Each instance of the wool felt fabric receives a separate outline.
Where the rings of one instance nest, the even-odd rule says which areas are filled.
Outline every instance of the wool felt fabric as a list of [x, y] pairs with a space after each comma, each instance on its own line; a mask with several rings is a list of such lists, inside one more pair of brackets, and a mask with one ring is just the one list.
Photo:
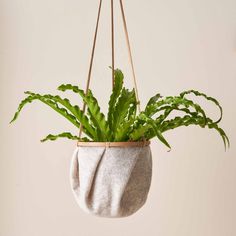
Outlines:
[[145, 204], [151, 184], [152, 172], [152, 158], [150, 146], [143, 147], [77, 147], [72, 157], [70, 175], [71, 187], [77, 202], [82, 209], [88, 213], [103, 217], [116, 218], [129, 216], [133, 214], [141, 208]]

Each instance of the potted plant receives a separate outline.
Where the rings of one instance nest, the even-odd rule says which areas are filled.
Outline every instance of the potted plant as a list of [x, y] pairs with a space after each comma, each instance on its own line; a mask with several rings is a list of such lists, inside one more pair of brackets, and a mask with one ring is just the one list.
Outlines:
[[[85, 113], [76, 105], [72, 105], [69, 99], [49, 94], [43, 95], [31, 92], [25, 92], [28, 96], [21, 102], [11, 122], [15, 121], [18, 117], [23, 107], [27, 104], [37, 100], [49, 106], [65, 118], [78, 129], [82, 125], [83, 137], [80, 138], [73, 134], [66, 132], [56, 135], [49, 134], [42, 142], [50, 140], [54, 141], [59, 138], [66, 138], [78, 141], [78, 145], [73, 156], [71, 166], [71, 183], [73, 192], [78, 203], [84, 210], [90, 213], [105, 217], [124, 217], [132, 214], [142, 207], [146, 200], [150, 187], [152, 172], [152, 159], [149, 145], [151, 140], [155, 137], [170, 149], [170, 145], [164, 136], [164, 132], [183, 126], [197, 125], [203, 128], [215, 129], [219, 134], [224, 142], [225, 148], [229, 145], [229, 140], [223, 129], [218, 126], [222, 118], [222, 108], [216, 99], [194, 90], [183, 92], [177, 96], [162, 97], [159, 93], [151, 97], [144, 110], [138, 113], [137, 110], [137, 102], [134, 90], [128, 90], [123, 85], [124, 77], [122, 71], [117, 69], [114, 74], [114, 85], [112, 93], [110, 97], [108, 113], [106, 117], [101, 111], [97, 100], [90, 89], [87, 93], [78, 87], [70, 84], [64, 84], [58, 87], [58, 90], [64, 92], [70, 90], [79, 95], [87, 106], [87, 110]], [[187, 97], [188, 94], [204, 97], [207, 100], [214, 103], [220, 109], [220, 117], [216, 122], [208, 117], [202, 107]], [[173, 118], [168, 118], [176, 111], [184, 115]]]

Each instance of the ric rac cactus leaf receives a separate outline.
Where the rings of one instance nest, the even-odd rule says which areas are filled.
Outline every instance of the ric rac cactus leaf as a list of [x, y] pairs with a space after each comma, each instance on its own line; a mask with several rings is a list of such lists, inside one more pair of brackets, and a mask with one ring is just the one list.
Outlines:
[[[146, 124], [141, 124], [137, 125], [136, 129], [135, 129], [129, 134], [130, 140], [135, 141], [139, 141], [143, 139], [144, 139], [144, 136], [146, 139], [146, 135], [145, 134], [149, 132], [151, 128], [153, 127], [149, 124], [144, 123]], [[154, 137], [153, 135], [152, 138]], [[148, 139], [149, 141], [149, 138]]]
[[35, 100], [37, 99], [32, 97], [34, 96], [28, 96], [28, 97], [21, 101], [18, 107], [17, 112], [15, 112], [14, 116], [10, 122], [11, 123], [12, 123], [18, 118], [21, 111], [26, 104], [31, 103], [32, 103], [33, 100]]
[[136, 102], [135, 93], [133, 89], [130, 93], [130, 91], [124, 88], [122, 89], [121, 95], [118, 100], [113, 112], [113, 120], [112, 129], [113, 133], [116, 133], [117, 129], [122, 122], [124, 122], [129, 113], [129, 109], [133, 106], [135, 106]]
[[98, 103], [96, 98], [95, 98], [90, 90], [89, 89], [88, 95], [84, 97], [84, 101], [85, 101], [88, 107], [89, 114], [92, 119], [93, 125], [99, 130], [101, 137], [102, 141], [107, 141], [109, 140], [110, 132], [109, 126], [107, 120], [106, 122], [105, 116], [101, 111]]
[[205, 123], [203, 123], [203, 127], [206, 122], [206, 116], [205, 112], [201, 107], [201, 106], [188, 99], [178, 96], [174, 96], [176, 97], [167, 97], [161, 100], [150, 106], [149, 107], [147, 111], [145, 111], [145, 114], [150, 117], [159, 112], [163, 110], [165, 110], [166, 109], [162, 107], [165, 105], [169, 105], [172, 107], [171, 111], [176, 110], [178, 110], [181, 106], [185, 108], [186, 109], [192, 108], [195, 109], [196, 112], [201, 114], [203, 117], [205, 121]]
[[114, 142], [128, 141], [129, 139], [129, 134], [132, 129], [132, 126], [134, 122], [135, 118], [131, 119], [128, 120], [124, 122], [119, 125], [115, 134]]
[[171, 149], [171, 146], [170, 145], [164, 137], [159, 129], [160, 128], [156, 125], [155, 120], [154, 120], [151, 118], [146, 116], [145, 113], [141, 113], [139, 117], [139, 119], [143, 120], [152, 127], [153, 130], [157, 138], [170, 149]]
[[207, 96], [206, 94], [202, 93], [198, 92], [200, 91], [192, 90], [187, 90], [189, 91], [185, 91], [180, 94], [181, 97], [184, 97], [189, 94], [194, 94], [196, 96], [207, 98], [205, 99], [212, 102], [220, 109], [220, 118], [214, 123], [219, 123], [222, 119], [223, 114], [223, 110], [220, 104], [215, 98]]
[[64, 92], [68, 90], [72, 90], [74, 92], [79, 94], [83, 97], [85, 94], [83, 90], [79, 89], [79, 88], [78, 86], [74, 86], [70, 84], [64, 84], [60, 85], [57, 89]]
[[148, 114], [149, 113], [149, 109], [152, 110], [152, 107], [156, 105], [154, 104], [161, 98], [163, 97], [158, 93], [159, 94], [154, 95], [156, 96], [151, 97], [147, 104], [145, 109], [145, 113]]
[[90, 115], [90, 119], [96, 129], [98, 133], [96, 136], [96, 137], [100, 137], [102, 139], [99, 141], [108, 141], [110, 133], [109, 126], [105, 118], [105, 116], [101, 111], [96, 98], [93, 95], [91, 91], [92, 90], [89, 90], [87, 95], [85, 94], [83, 90], [79, 89], [77, 86], [73, 86], [70, 84], [66, 84], [68, 85], [62, 85], [58, 87], [58, 90], [63, 91], [71, 90], [74, 92], [79, 94], [82, 98], [86, 104], [88, 108], [88, 114]]
[[158, 93], [159, 94], [154, 95], [156, 96], [151, 97], [148, 103], [147, 102], [147, 107], [155, 103], [161, 98], [163, 97]]
[[129, 140], [129, 136], [132, 131], [134, 128], [135, 123], [136, 119], [137, 105], [137, 103], [133, 103], [135, 104], [131, 104], [130, 109], [129, 107], [128, 113], [124, 121], [120, 123], [120, 124], [117, 128], [117, 130], [115, 134], [114, 141], [117, 142], [123, 141], [127, 141]]
[[117, 69], [115, 71], [114, 83], [114, 87], [112, 93], [110, 97], [109, 103], [108, 114], [108, 118], [107, 118], [110, 129], [112, 129], [113, 122], [114, 118], [114, 109], [118, 99], [120, 97], [123, 85], [123, 82], [124, 76], [121, 70]]
[[137, 111], [137, 102], [136, 102], [132, 104], [131, 105], [128, 111], [127, 120], [131, 120], [129, 119], [134, 120], [135, 119]]
[[[55, 96], [49, 95], [40, 95], [43, 97], [50, 100], [56, 102], [54, 103], [58, 103], [66, 108], [74, 116], [75, 116], [78, 121], [82, 124], [84, 128], [83, 130], [90, 138], [94, 138], [96, 135], [95, 129], [91, 125], [87, 116], [83, 114], [82, 110], [76, 105], [77, 106], [73, 106], [67, 98], [64, 99], [57, 95]], [[31, 92], [26, 92], [24, 93], [34, 96], [37, 95]]]
[[[36, 100], [38, 100], [47, 105], [57, 112], [63, 116], [68, 120], [74, 125], [78, 128], [80, 127], [80, 123], [77, 121], [76, 117], [69, 113], [67, 109], [63, 108], [60, 108], [56, 102], [51, 100], [47, 97], [45, 97], [39, 94], [33, 94], [33, 93], [30, 95], [21, 102], [16, 113], [15, 114], [11, 122], [15, 121], [18, 117], [21, 111], [26, 104], [31, 103]], [[29, 93], [28, 91], [27, 93]]]
[[[114, 87], [109, 101], [107, 119], [101, 110], [97, 100], [94, 96], [91, 90], [85, 91], [76, 86], [69, 84], [63, 84], [57, 88], [61, 91], [72, 91], [80, 96], [86, 107], [85, 111], [81, 110], [78, 105], [72, 105], [68, 98], [62, 98], [57, 95], [54, 96], [49, 94], [42, 95], [31, 92], [25, 92], [28, 96], [20, 103], [16, 112], [11, 122], [16, 120], [25, 105], [31, 103], [36, 100], [38, 100], [47, 105], [71, 122], [77, 129], [83, 126], [83, 132], [86, 137], [80, 138], [67, 132], [56, 135], [49, 134], [42, 142], [50, 140], [53, 141], [59, 138], [66, 138], [72, 140], [77, 140], [87, 142], [91, 141], [98, 142], [115, 142], [138, 141], [149, 140], [155, 137], [167, 147], [171, 148], [169, 143], [163, 135], [167, 131], [175, 129], [179, 127], [194, 125], [202, 127], [216, 130], [222, 139], [226, 148], [230, 146], [230, 141], [224, 130], [218, 126], [222, 118], [223, 112], [222, 107], [216, 99], [198, 91], [194, 90], [185, 91], [176, 96], [171, 96], [163, 97], [158, 93], [154, 96], [150, 98], [144, 110], [137, 115], [137, 104], [135, 91], [126, 89], [123, 84], [124, 76], [121, 70], [117, 69], [114, 76]], [[220, 118], [214, 122], [211, 118], [207, 117], [204, 109], [193, 100], [187, 97], [192, 94], [196, 96], [205, 98], [206, 100], [214, 103], [220, 109]], [[178, 116], [172, 118], [175, 112], [178, 112]]]
[[210, 129], [214, 129], [219, 133], [223, 140], [225, 148], [226, 151], [227, 147], [230, 148], [230, 141], [228, 137], [223, 129], [219, 127], [217, 123], [212, 121], [212, 120], [208, 118], [209, 122], [208, 123], [208, 128]]
[[[198, 126], [202, 127], [201, 125], [203, 121], [203, 118], [200, 116], [196, 116], [194, 117], [187, 115], [183, 117], [176, 117], [173, 119], [166, 121], [163, 122], [160, 127], [161, 132], [163, 133], [169, 130], [172, 130], [182, 126], [198, 125]], [[214, 129], [219, 133], [223, 140], [225, 147], [226, 148], [230, 146], [230, 142], [229, 139], [223, 130], [214, 122], [209, 118], [207, 118], [207, 127], [210, 129]], [[150, 138], [154, 137], [154, 133], [153, 133], [148, 137]]]
[[58, 139], [59, 138], [66, 138], [72, 140], [80, 140], [79, 137], [75, 136], [68, 132], [66, 132], [56, 135], [49, 134], [48, 136], [41, 140], [41, 142], [52, 141], [54, 141]]

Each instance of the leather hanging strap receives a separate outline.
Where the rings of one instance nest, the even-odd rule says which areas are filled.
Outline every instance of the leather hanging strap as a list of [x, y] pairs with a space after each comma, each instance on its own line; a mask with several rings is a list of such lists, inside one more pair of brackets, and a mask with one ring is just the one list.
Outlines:
[[[126, 38], [127, 47], [128, 49], [129, 59], [132, 71], [133, 80], [135, 92], [135, 94], [137, 102], [138, 111], [141, 112], [139, 96], [138, 92], [136, 76], [134, 66], [130, 42], [128, 31], [125, 14], [124, 8], [122, 0], [120, 0], [120, 7], [122, 15], [123, 25]], [[89, 68], [89, 71], [87, 79], [85, 94], [87, 95], [89, 90], [90, 84], [93, 65], [95, 51], [99, 24], [101, 12], [102, 4], [102, 0], [100, 0], [97, 19], [94, 37], [92, 51]], [[111, 33], [112, 53], [112, 87], [114, 87], [115, 61], [115, 50], [114, 23], [114, 2], [115, 1], [111, 0]], [[83, 130], [83, 127], [81, 123], [79, 133], [79, 138], [81, 138]], [[84, 101], [82, 110], [84, 114], [86, 110], [86, 104]]]
[[132, 71], [133, 80], [135, 92], [136, 98], [138, 105], [137, 103], [138, 109], [138, 111], [141, 112], [140, 101], [138, 92], [138, 88], [137, 83], [136, 76], [135, 72], [133, 59], [132, 54], [130, 42], [128, 31], [126, 20], [125, 13], [123, 5], [123, 1], [121, 0], [120, 1], [120, 5], [122, 16], [123, 23], [126, 39], [127, 46], [129, 55], [129, 60], [131, 65]]
[[114, 4], [113, 0], [111, 0], [111, 34], [112, 50], [112, 88], [114, 88], [114, 83], [115, 81], [114, 82], [115, 70], [115, 45], [114, 40], [115, 42], [114, 35]]
[[[95, 32], [94, 37], [92, 51], [90, 61], [89, 70], [87, 79], [86, 88], [85, 94], [87, 95], [89, 90], [91, 78], [92, 71], [93, 65], [94, 56], [95, 52], [97, 38], [99, 22], [100, 20], [101, 10], [102, 4], [102, 0], [100, 0], [99, 6], [97, 19], [96, 24]], [[83, 127], [81, 123], [79, 133], [79, 138], [81, 138], [82, 137]], [[86, 110], [86, 104], [84, 101], [83, 105], [83, 109], [82, 110], [84, 114]]]

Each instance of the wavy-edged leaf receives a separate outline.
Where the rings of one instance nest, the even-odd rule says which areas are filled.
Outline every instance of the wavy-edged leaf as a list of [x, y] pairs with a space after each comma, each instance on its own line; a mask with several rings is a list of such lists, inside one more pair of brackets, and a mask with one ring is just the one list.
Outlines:
[[133, 118], [135, 117], [131, 118], [124, 122], [119, 125], [116, 131], [114, 141], [115, 142], [128, 141], [129, 139], [130, 132], [132, 129], [133, 123], [134, 125], [135, 118]]
[[[180, 107], [173, 105], [175, 106], [165, 106], [161, 107], [158, 111], [162, 111], [163, 109], [164, 113], [164, 114], [161, 115], [156, 118], [156, 123], [157, 123], [161, 124], [173, 111], [179, 111], [184, 113], [182, 114], [188, 114], [192, 116], [194, 116], [198, 115], [198, 112], [193, 112], [191, 111], [187, 108], [178, 108]], [[206, 122], [203, 118], [203, 123], [200, 125], [203, 127], [205, 126]]]
[[131, 104], [129, 110], [128, 109], [127, 120], [133, 119], [131, 120], [135, 119], [137, 111], [137, 102], [133, 102], [135, 103]]
[[131, 132], [132, 132], [135, 127], [136, 117], [137, 107], [137, 103], [133, 103], [135, 104], [131, 104], [131, 105], [129, 108], [128, 113], [124, 121], [119, 124], [121, 125], [118, 126], [116, 131], [114, 135], [115, 135], [114, 140], [116, 142], [122, 141], [126, 141], [129, 140], [129, 136]]
[[[187, 115], [183, 117], [176, 117], [173, 119], [165, 121], [159, 126], [160, 130], [162, 133], [167, 131], [170, 130], [175, 129], [179, 127], [184, 126], [196, 125], [202, 127], [201, 125], [203, 121], [203, 117], [199, 116], [191, 116]], [[210, 129], [214, 129], [219, 133], [223, 140], [225, 148], [226, 148], [230, 146], [230, 142], [229, 139], [224, 131], [219, 127], [217, 123], [213, 122], [210, 118], [207, 118], [207, 127]], [[156, 135], [152, 132], [149, 133], [149, 138], [155, 137], [153, 136]]]
[[114, 81], [114, 85], [112, 93], [110, 97], [109, 103], [108, 114], [107, 118], [110, 129], [112, 129], [113, 121], [114, 109], [118, 99], [120, 97], [123, 85], [123, 82], [124, 76], [121, 70], [117, 69], [115, 70]]
[[[151, 125], [146, 123], [142, 124], [139, 123], [136, 127], [129, 135], [130, 140], [135, 141], [139, 141], [145, 138], [145, 139], [149, 140], [145, 134], [149, 132], [150, 130], [154, 130], [153, 129]], [[152, 139], [154, 137], [153, 135]]]
[[212, 121], [211, 119], [208, 125], [208, 128], [211, 129], [215, 129], [219, 133], [223, 140], [225, 148], [226, 151], [227, 147], [230, 148], [230, 141], [228, 137], [223, 129], [219, 127], [217, 123]]
[[110, 136], [110, 131], [109, 126], [105, 118], [105, 116], [101, 111], [100, 107], [97, 100], [93, 95], [91, 91], [92, 90], [89, 90], [87, 95], [85, 94], [83, 90], [79, 89], [77, 86], [73, 86], [70, 84], [64, 84], [60, 86], [59, 85], [58, 90], [63, 91], [71, 90], [76, 93], [77, 93], [82, 97], [88, 108], [88, 113], [90, 116], [92, 122], [97, 131], [97, 135], [99, 136], [99, 141], [108, 141]]
[[[136, 117], [137, 104], [134, 91], [129, 91], [123, 87], [123, 73], [119, 70], [115, 70], [115, 86], [109, 102], [107, 121], [99, 106], [97, 101], [90, 90], [87, 95], [79, 87], [68, 84], [61, 85], [58, 89], [62, 91], [70, 90], [80, 95], [88, 107], [86, 115], [82, 112], [78, 106], [73, 106], [68, 99], [64, 99], [59, 96], [45, 95], [36, 94], [31, 92], [26, 92], [29, 96], [21, 102], [11, 122], [15, 121], [25, 105], [34, 101], [38, 100], [49, 106], [67, 119], [79, 129], [81, 123], [84, 127], [83, 131], [87, 135], [94, 141], [139, 141], [144, 139], [148, 140], [156, 136], [163, 143], [170, 148], [169, 144], [162, 134], [166, 131], [177, 128], [182, 126], [197, 125], [203, 128], [206, 127], [214, 129], [219, 133], [223, 140], [225, 147], [230, 145], [229, 139], [223, 129], [218, 126], [223, 114], [222, 108], [217, 100], [195, 90], [184, 91], [179, 96], [162, 98], [159, 93], [150, 99], [144, 111]], [[186, 97], [190, 94], [203, 97], [212, 102], [220, 108], [220, 118], [215, 122], [206, 117], [205, 110], [199, 105]], [[58, 138], [66, 138], [78, 141], [79, 137], [66, 132], [61, 134], [55, 135], [50, 134], [42, 141], [51, 140], [55, 140]], [[185, 116], [167, 120], [168, 116], [175, 111], [181, 111]], [[84, 137], [83, 141], [90, 141]], [[152, 118], [155, 114], [156, 121]]]
[[155, 120], [154, 120], [151, 118], [146, 116], [145, 113], [141, 113], [139, 117], [139, 119], [143, 120], [152, 127], [153, 130], [157, 138], [165, 145], [170, 149], [171, 149], [171, 146], [170, 145], [164, 137], [159, 129], [160, 128], [156, 125]]
[[113, 112], [113, 119], [112, 130], [113, 134], [115, 134], [117, 130], [117, 129], [120, 125], [122, 123], [126, 120], [125, 119], [128, 115], [131, 107], [136, 105], [135, 91], [134, 90], [130, 91], [124, 88], [122, 91], [121, 95], [118, 100]]
[[94, 118], [92, 120], [94, 124], [95, 128], [96, 126], [99, 131], [100, 129], [101, 140], [104, 141], [109, 141], [110, 133], [110, 131], [108, 123], [105, 118], [105, 115], [101, 112], [100, 107], [97, 100], [93, 95], [91, 91], [92, 90], [89, 90], [88, 95], [84, 97], [84, 101], [86, 102], [90, 116], [90, 117]]
[[[78, 136], [72, 135], [72, 134], [68, 132], [65, 132], [60, 134], [54, 135], [50, 134], [45, 137], [45, 138], [41, 140], [41, 142], [52, 141], [54, 141], [58, 139], [59, 138], [66, 138], [72, 140], [79, 140], [77, 141], [81, 140]], [[88, 140], [90, 139], [85, 139]]]
[[26, 104], [31, 103], [33, 103], [31, 102], [37, 99], [32, 97], [34, 96], [29, 96], [25, 98], [25, 99], [21, 101], [17, 109], [17, 112], [15, 112], [14, 116], [10, 122], [11, 123], [12, 123], [18, 118], [21, 111], [24, 107]]
[[60, 104], [70, 111], [72, 115], [76, 117], [76, 118], [83, 126], [84, 127], [83, 132], [88, 135], [92, 139], [96, 137], [96, 133], [95, 130], [90, 123], [88, 118], [87, 117], [77, 105], [73, 106], [67, 98], [64, 99], [62, 98], [58, 95], [54, 96], [49, 94], [45, 95], [41, 95], [33, 93], [29, 91], [25, 92], [25, 93], [30, 95], [33, 96], [37, 95], [42, 97], [46, 99], [48, 99]]
[[74, 86], [70, 84], [64, 84], [60, 85], [57, 89], [60, 91], [64, 91], [63, 92], [70, 90], [81, 95], [81, 97], [84, 97], [85, 94], [84, 91], [77, 86]]
[[220, 112], [220, 118], [216, 121], [213, 123], [218, 123], [222, 120], [223, 114], [223, 110], [220, 104], [215, 98], [208, 96], [205, 94], [195, 90], [187, 90], [189, 91], [185, 91], [180, 94], [181, 97], [184, 97], [189, 94], [194, 94], [196, 96], [203, 97], [207, 100], [212, 102], [219, 108]]
[[80, 127], [80, 123], [77, 121], [76, 117], [69, 113], [67, 109], [63, 108], [60, 108], [56, 102], [48, 98], [38, 94], [33, 94], [31, 95], [30, 95], [22, 101], [18, 107], [17, 111], [14, 116], [11, 122], [11, 123], [17, 119], [24, 106], [28, 104], [28, 103], [32, 103], [33, 101], [38, 100], [42, 102], [50, 107], [57, 112], [63, 116], [78, 128]]
[[145, 111], [146, 114], [152, 113], [152, 109], [156, 106], [154, 106], [157, 101], [161, 98], [163, 97], [158, 93], [159, 94], [154, 95], [156, 96], [151, 97], [146, 106]]
[[[189, 108], [193, 108], [196, 112], [201, 114], [203, 117], [205, 122], [202, 124], [204, 128], [204, 126], [206, 123], [206, 115], [204, 111], [201, 107], [201, 106], [195, 103], [191, 100], [184, 98], [185, 97], [175, 96], [176, 97], [169, 96], [149, 106], [149, 110], [144, 113], [149, 117], [151, 117], [157, 113], [163, 110], [165, 110], [166, 114], [166, 118], [173, 110], [180, 110], [184, 111], [185, 108], [186, 113], [187, 112], [190, 112]], [[166, 107], [166, 105], [172, 106], [170, 107]], [[184, 108], [181, 108], [182, 105]]]

